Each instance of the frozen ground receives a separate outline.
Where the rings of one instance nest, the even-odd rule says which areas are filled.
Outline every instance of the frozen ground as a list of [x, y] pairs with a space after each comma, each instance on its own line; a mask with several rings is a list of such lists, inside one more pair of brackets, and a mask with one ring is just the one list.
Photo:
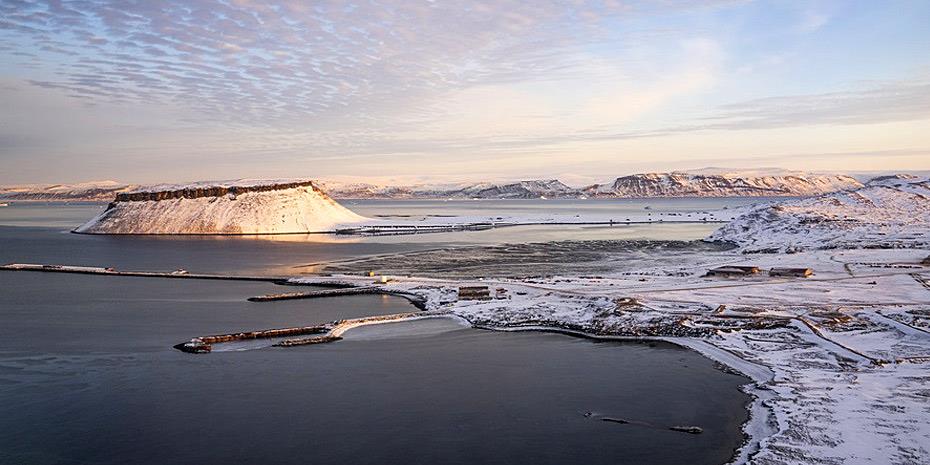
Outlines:
[[[610, 259], [611, 251], [601, 255], [598, 275], [570, 272], [564, 275], [519, 278], [451, 279], [426, 267], [432, 278], [396, 277], [384, 287], [416, 293], [426, 298], [429, 312], [457, 315], [477, 326], [501, 329], [555, 329], [602, 337], [659, 337], [687, 345], [756, 380], [747, 390], [757, 397], [752, 422], [745, 427], [749, 437], [739, 460], [760, 464], [837, 464], [844, 463], [913, 464], [930, 462], [930, 290], [930, 268], [921, 265], [926, 249], [809, 251], [792, 254], [744, 255], [735, 250], [675, 250], [670, 259], [635, 263]], [[811, 278], [771, 278], [763, 273], [752, 277], [724, 279], [702, 277], [709, 265], [810, 266], [817, 273]], [[484, 301], [458, 301], [457, 288], [461, 285], [488, 285], [495, 299]], [[345, 274], [301, 279], [305, 281], [334, 280], [370, 283], [372, 278]]]

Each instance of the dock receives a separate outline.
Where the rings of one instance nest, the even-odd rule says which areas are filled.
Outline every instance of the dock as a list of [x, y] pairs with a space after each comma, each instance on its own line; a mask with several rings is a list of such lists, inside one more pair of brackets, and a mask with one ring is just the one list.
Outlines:
[[405, 312], [394, 314], [373, 316], [341, 320], [330, 323], [312, 326], [272, 329], [196, 337], [187, 342], [175, 345], [174, 348], [186, 353], [203, 354], [212, 352], [214, 344], [246, 340], [278, 338], [294, 336], [310, 336], [308, 337], [295, 337], [282, 340], [272, 345], [274, 347], [287, 347], [334, 342], [342, 339], [342, 334], [350, 329], [367, 325], [388, 323], [414, 319], [447, 317], [443, 314], [424, 314], [420, 312]]
[[381, 236], [388, 235], [403, 235], [428, 233], [464, 231], [477, 231], [490, 229], [498, 227], [517, 225], [513, 223], [476, 222], [470, 223], [430, 224], [418, 225], [414, 224], [408, 225], [365, 225], [354, 227], [336, 229], [335, 234], [342, 235]]
[[249, 297], [247, 301], [258, 302], [303, 299], [325, 297], [332, 297], [363, 294], [380, 294], [386, 292], [378, 288], [369, 286], [363, 287], [341, 288], [317, 290], [298, 292], [280, 293]]

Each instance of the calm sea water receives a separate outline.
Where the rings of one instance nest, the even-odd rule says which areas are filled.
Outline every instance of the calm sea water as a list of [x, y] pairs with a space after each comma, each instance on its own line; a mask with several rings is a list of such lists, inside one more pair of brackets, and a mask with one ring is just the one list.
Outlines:
[[[557, 241], [674, 240], [696, 240], [705, 237], [720, 225], [713, 224], [659, 224], [612, 226], [524, 226], [475, 231], [398, 236], [356, 237], [325, 235], [296, 235], [243, 237], [147, 236], [128, 237], [75, 235], [66, 233], [98, 213], [106, 205], [94, 203], [55, 204], [16, 202], [0, 209], [0, 240], [5, 246], [0, 249], [0, 262], [34, 262], [108, 266], [124, 269], [141, 266], [147, 269], [169, 269], [184, 268], [194, 272], [219, 272], [273, 275], [292, 275], [316, 270], [302, 265], [374, 255], [391, 254], [465, 246], [534, 243]], [[616, 200], [564, 200], [402, 201], [350, 200], [342, 202], [348, 207], [366, 216], [417, 218], [440, 215], [512, 215], [549, 213], [629, 216], [627, 212], [642, 211], [647, 205], [654, 211], [696, 212], [743, 205], [765, 199], [620, 199]]]
[[[178, 352], [170, 346], [199, 335], [317, 323], [342, 318], [411, 310], [407, 301], [391, 297], [367, 296], [261, 303], [246, 302], [245, 297], [282, 290], [273, 284], [110, 277], [0, 271], [0, 463], [32, 464], [315, 463], [605, 463], [724, 463], [740, 443], [747, 398], [737, 387], [748, 380], [716, 369], [710, 361], [690, 351], [666, 344], [600, 343], [553, 334], [488, 332], [465, 328], [444, 320], [366, 327], [349, 332], [345, 340], [332, 344], [194, 355]], [[13, 206], [0, 213], [0, 262], [23, 261], [115, 266], [125, 269], [188, 269], [193, 271], [280, 274], [308, 262], [435, 248], [439, 245], [513, 242], [511, 236], [489, 237], [498, 231], [469, 233], [454, 237], [367, 238], [351, 241], [109, 237], [62, 233], [92, 215], [98, 206]], [[705, 434], [691, 435], [667, 430], [672, 425], [699, 425]], [[527, 230], [524, 241], [537, 241], [561, 232]], [[624, 425], [599, 421], [601, 414], [640, 422]], [[659, 233], [692, 240], [687, 233], [666, 229]], [[596, 234], [628, 234], [615, 229]]]

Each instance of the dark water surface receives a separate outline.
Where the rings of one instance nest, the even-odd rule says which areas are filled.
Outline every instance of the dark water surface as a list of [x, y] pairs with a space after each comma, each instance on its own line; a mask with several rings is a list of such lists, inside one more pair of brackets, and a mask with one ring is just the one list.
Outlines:
[[[711, 464], [726, 462], [740, 442], [747, 398], [737, 387], [748, 380], [715, 369], [712, 362], [690, 351], [666, 344], [602, 343], [553, 334], [488, 332], [465, 328], [444, 320], [365, 327], [348, 332], [344, 340], [331, 344], [193, 355], [174, 350], [171, 346], [198, 335], [319, 323], [341, 318], [409, 311], [412, 307], [400, 298], [364, 295], [329, 299], [250, 303], [247, 296], [291, 289], [264, 283], [113, 277], [0, 271], [0, 464], [374, 463]], [[277, 273], [303, 262], [434, 247], [415, 242], [381, 241], [336, 244], [248, 240], [124, 238], [62, 234], [60, 225], [39, 224], [0, 227], [0, 262], [18, 261], [117, 266], [126, 269], [171, 269], [183, 266], [191, 271]], [[706, 432], [695, 436], [666, 429], [672, 425], [701, 426]], [[601, 415], [630, 419], [646, 425], [609, 423], [596, 419]]]

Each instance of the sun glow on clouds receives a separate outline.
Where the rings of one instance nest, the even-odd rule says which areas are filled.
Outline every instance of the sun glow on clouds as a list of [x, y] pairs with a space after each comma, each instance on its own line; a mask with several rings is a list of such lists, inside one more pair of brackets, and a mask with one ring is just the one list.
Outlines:
[[[921, 53], [930, 43], [919, 18], [930, 10], [926, 4], [910, 3], [898, 14], [828, 2], [797, 8], [780, 3], [715, 1], [689, 2], [616, 1], [612, 2], [305, 2], [209, 1], [115, 2], [92, 0], [53, 2], [11, 0], [0, 3], [0, 100], [7, 110], [0, 115], [0, 154], [6, 166], [0, 181], [61, 181], [63, 177], [111, 177], [131, 181], [308, 174], [319, 175], [416, 172], [438, 176], [486, 176], [473, 162], [490, 161], [513, 177], [580, 172], [622, 174], [645, 158], [652, 162], [636, 169], [675, 169], [712, 160], [737, 164], [750, 153], [763, 157], [761, 164], [807, 169], [806, 161], [776, 154], [841, 153], [874, 150], [914, 150], [928, 147], [928, 61]], [[839, 60], [833, 49], [855, 41], [862, 18], [869, 18], [873, 32], [884, 30], [897, 59], [889, 58], [874, 41], [858, 49], [886, 62], [856, 75], [853, 63]], [[820, 56], [830, 56], [818, 70], [805, 65]], [[877, 82], [875, 69], [888, 70]], [[165, 162], [151, 168], [153, 158]], [[142, 176], [138, 166], [150, 165]]]

